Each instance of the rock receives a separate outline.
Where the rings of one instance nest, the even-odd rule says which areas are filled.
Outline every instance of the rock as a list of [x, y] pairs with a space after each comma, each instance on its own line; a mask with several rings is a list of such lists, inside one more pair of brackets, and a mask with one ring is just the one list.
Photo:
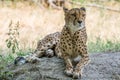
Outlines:
[[[13, 64], [9, 66], [8, 66], [6, 70], [7, 70], [13, 73], [13, 76], [11, 80], [74, 80], [70, 77], [67, 77], [64, 73], [64, 71], [65, 67], [64, 62], [63, 60], [56, 57], [48, 58], [44, 57], [39, 59], [39, 62], [35, 63], [36, 64], [27, 63], [23, 65], [17, 66], [13, 65]], [[90, 54], [91, 62], [84, 68], [82, 78], [80, 79], [76, 79], [79, 80], [120, 80], [120, 52], [116, 53], [108, 53]]]

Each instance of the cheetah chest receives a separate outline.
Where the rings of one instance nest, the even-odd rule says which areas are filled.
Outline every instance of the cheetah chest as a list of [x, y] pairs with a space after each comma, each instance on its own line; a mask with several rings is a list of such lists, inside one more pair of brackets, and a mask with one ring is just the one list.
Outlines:
[[83, 40], [81, 35], [82, 35], [80, 31], [76, 31], [72, 36], [71, 34], [64, 32], [66, 33], [62, 34], [60, 42], [61, 44], [60, 48], [61, 46], [62, 53], [66, 54], [72, 57], [75, 57], [79, 55], [79, 52], [78, 52], [82, 45], [81, 43]]

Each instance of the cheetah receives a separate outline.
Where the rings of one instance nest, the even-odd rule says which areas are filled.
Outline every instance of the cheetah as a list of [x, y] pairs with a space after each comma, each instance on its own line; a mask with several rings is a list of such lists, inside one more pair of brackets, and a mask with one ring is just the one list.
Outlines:
[[[71, 76], [74, 78], [78, 78], [81, 77], [82, 73], [82, 70], [85, 65], [89, 62], [89, 54], [88, 56], [86, 41], [87, 43], [87, 36], [85, 24], [86, 13], [86, 9], [83, 7], [79, 8], [74, 8], [70, 10], [69, 10], [65, 8], [64, 7], [65, 19], [65, 25], [62, 30], [60, 38], [60, 41], [58, 45], [59, 51], [62, 53], [60, 53], [65, 62], [66, 66], [66, 67], [65, 71], [66, 75]], [[74, 65], [75, 61], [74, 59], [78, 57], [79, 55], [81, 58], [81, 59], [76, 61], [76, 65], [75, 63]]]
[[[15, 65], [20, 65], [24, 64], [28, 62], [30, 63], [34, 63], [39, 60], [39, 58], [43, 57], [44, 56], [51, 57], [55, 55], [55, 50], [56, 46], [58, 43], [59, 42], [61, 33], [60, 32], [57, 32], [50, 34], [46, 36], [42, 39], [38, 41], [37, 46], [34, 52], [31, 53], [25, 56], [19, 57], [16, 58], [14, 62]], [[58, 56], [57, 53], [56, 55]]]
[[[79, 8], [75, 8], [68, 10], [67, 8], [63, 8], [63, 9], [65, 16], [65, 24], [61, 32], [57, 32], [52, 34], [47, 35], [46, 37], [39, 41], [37, 47], [35, 51], [31, 56], [23, 58], [21, 57], [16, 58], [15, 63], [16, 64], [21, 61], [21, 63], [24, 58], [26, 61], [33, 62], [38, 58], [44, 56], [52, 56], [57, 55], [59, 57], [63, 58], [65, 63], [66, 67], [65, 71], [64, 71], [67, 76], [71, 76], [76, 79], [81, 77], [82, 75], [82, 71], [85, 65], [87, 65], [90, 60], [89, 59], [89, 54], [88, 56], [86, 41], [87, 43], [87, 36], [85, 24], [86, 13], [86, 9], [83, 7]], [[81, 57], [80, 58], [76, 60], [77, 57]]]

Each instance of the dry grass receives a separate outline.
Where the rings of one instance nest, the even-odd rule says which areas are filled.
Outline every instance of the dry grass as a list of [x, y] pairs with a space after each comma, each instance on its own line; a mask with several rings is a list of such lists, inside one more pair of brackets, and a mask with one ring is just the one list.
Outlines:
[[[11, 20], [15, 23], [18, 21], [20, 22], [20, 31], [19, 29], [20, 35], [20, 44], [22, 49], [30, 48], [35, 49], [36, 47], [36, 42], [40, 39], [44, 37], [46, 35], [57, 31], [61, 31], [62, 28], [64, 24], [64, 14], [62, 10], [54, 10], [48, 9], [50, 10], [40, 8], [40, 7], [33, 5], [32, 6], [27, 3], [23, 3], [19, 2], [15, 4], [17, 5], [12, 6], [14, 5], [11, 6], [11, 3], [7, 3], [2, 6], [0, 6], [0, 47], [2, 51], [3, 54], [6, 49], [7, 49], [5, 41], [7, 37], [8, 27], [9, 24]], [[103, 41], [105, 42], [108, 40], [115, 42], [120, 41], [120, 20], [120, 13], [113, 12], [105, 10], [90, 7], [86, 7], [87, 11], [86, 25], [87, 29], [88, 37], [88, 43], [92, 41], [92, 42], [96, 42], [96, 39], [99, 38]], [[119, 3], [111, 2], [108, 4], [109, 3], [104, 3], [104, 5], [120, 9]]]

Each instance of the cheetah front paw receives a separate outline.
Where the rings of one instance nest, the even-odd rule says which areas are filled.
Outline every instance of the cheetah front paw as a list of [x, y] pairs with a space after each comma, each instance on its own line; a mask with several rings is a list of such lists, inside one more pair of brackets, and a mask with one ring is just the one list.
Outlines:
[[73, 72], [73, 78], [76, 79], [81, 78], [81, 75], [83, 75], [79, 72]]
[[53, 57], [54, 55], [54, 51], [52, 49], [48, 49], [47, 51], [46, 49], [46, 53], [45, 56], [49, 57]]
[[64, 71], [66, 75], [71, 77], [73, 74], [73, 69], [69, 69], [68, 71], [67, 69]]

